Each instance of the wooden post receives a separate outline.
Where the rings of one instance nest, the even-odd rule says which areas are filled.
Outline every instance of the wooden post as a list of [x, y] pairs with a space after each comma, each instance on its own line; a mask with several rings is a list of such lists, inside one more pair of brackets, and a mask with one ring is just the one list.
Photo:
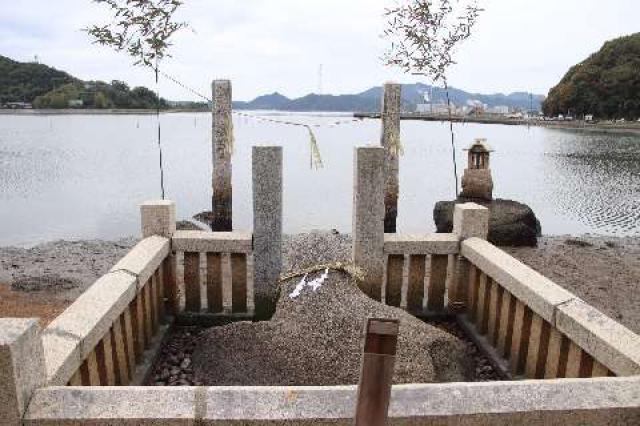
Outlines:
[[230, 80], [214, 80], [212, 84], [212, 112], [213, 116], [212, 141], [213, 172], [212, 183], [213, 190], [212, 203], [213, 220], [211, 225], [212, 231], [232, 232], [232, 180], [231, 149], [233, 137], [232, 114], [232, 89]]
[[382, 132], [381, 133], [381, 146], [385, 149], [384, 170], [385, 187], [384, 198], [385, 211], [384, 222], [384, 233], [396, 233], [397, 206], [399, 190], [399, 170], [400, 124], [401, 94], [401, 85], [396, 83], [385, 83], [382, 100], [381, 111]]
[[386, 426], [391, 392], [399, 326], [398, 320], [369, 318], [365, 326], [365, 337], [360, 376], [358, 388], [355, 426]]

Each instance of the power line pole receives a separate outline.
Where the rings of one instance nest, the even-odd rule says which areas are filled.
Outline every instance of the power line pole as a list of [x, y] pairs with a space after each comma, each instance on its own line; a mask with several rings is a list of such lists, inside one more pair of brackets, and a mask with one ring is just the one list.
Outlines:
[[318, 86], [317, 91], [318, 89], [318, 94], [322, 94], [323, 92], [323, 64], [319, 64], [318, 71]]

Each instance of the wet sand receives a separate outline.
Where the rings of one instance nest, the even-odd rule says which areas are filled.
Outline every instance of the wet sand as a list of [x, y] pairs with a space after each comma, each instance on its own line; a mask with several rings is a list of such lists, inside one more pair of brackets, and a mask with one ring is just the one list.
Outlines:
[[587, 302], [607, 315], [640, 335], [640, 237], [632, 237], [615, 238], [585, 235], [580, 237], [562, 236], [546, 236], [540, 239], [537, 248], [503, 248], [508, 252], [526, 264]]
[[[509, 253], [637, 333], [640, 332], [640, 237], [603, 237], [586, 235], [578, 237], [562, 236], [546, 236], [541, 238], [537, 248], [503, 248]], [[11, 247], [0, 248], [0, 316], [43, 316], [49, 319], [53, 314], [47, 310], [47, 303], [51, 304], [53, 312], [59, 312], [113, 265], [135, 244], [135, 239], [128, 238], [116, 241], [56, 241], [26, 249]], [[283, 246], [284, 270], [334, 260], [348, 260], [352, 245], [349, 236], [343, 234], [321, 233], [285, 236]], [[322, 259], [312, 256], [313, 252], [304, 247], [316, 247], [315, 253], [322, 253]]]

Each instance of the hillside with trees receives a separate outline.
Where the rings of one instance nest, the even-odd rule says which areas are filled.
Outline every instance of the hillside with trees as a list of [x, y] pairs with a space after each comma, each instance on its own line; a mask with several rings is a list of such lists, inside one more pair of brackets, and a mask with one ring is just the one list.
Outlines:
[[79, 81], [67, 73], [45, 65], [33, 62], [31, 63], [21, 63], [0, 55], [0, 104], [11, 102], [32, 102], [38, 96], [43, 95], [57, 87], [67, 84]]
[[640, 32], [606, 42], [601, 49], [582, 62], [572, 67], [561, 80], [559, 84], [551, 89], [547, 98], [543, 104], [543, 110], [546, 115], [553, 116], [560, 114], [566, 114], [578, 117], [590, 114], [599, 119], [617, 119], [622, 118], [634, 120], [640, 118]]
[[[66, 84], [34, 99], [33, 104], [34, 108], [81, 108], [104, 109], [148, 109], [156, 107], [157, 97], [155, 93], [144, 87], [136, 87], [131, 90], [125, 82], [114, 80], [110, 84], [98, 81], [92, 82], [79, 82]], [[167, 102], [161, 98], [161, 108], [167, 108]]]
[[[125, 82], [114, 80], [110, 83], [95, 81], [85, 82], [72, 76], [67, 73], [40, 63], [21, 63], [0, 55], [0, 105], [10, 102], [25, 102], [32, 103], [34, 108], [88, 108], [105, 109], [109, 108], [132, 109], [148, 109], [155, 108], [158, 99], [155, 93], [146, 87], [136, 87], [131, 89]], [[167, 102], [161, 98], [161, 108], [167, 108]]]

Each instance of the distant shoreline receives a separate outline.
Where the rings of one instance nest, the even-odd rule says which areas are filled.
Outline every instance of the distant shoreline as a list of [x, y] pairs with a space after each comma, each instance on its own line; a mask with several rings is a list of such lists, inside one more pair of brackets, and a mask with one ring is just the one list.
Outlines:
[[[465, 123], [536, 126], [557, 129], [626, 134], [640, 134], [640, 123], [630, 122], [622, 124], [608, 124], [604, 123], [588, 124], [582, 121], [531, 121], [519, 119], [486, 118], [482, 117], [464, 117], [454, 116], [453, 121], [457, 123]], [[151, 115], [156, 114], [156, 109], [0, 109], [0, 115], [48, 116], [53, 115]], [[437, 121], [442, 122], [448, 121], [447, 116], [428, 116], [409, 113], [402, 113], [401, 120]], [[197, 113], [210, 112], [210, 109], [195, 109], [173, 108], [161, 110], [161, 114], [186, 113]], [[366, 113], [360, 112], [347, 113], [343, 112], [335, 112], [340, 115], [351, 115], [356, 118], [367, 119], [379, 119], [380, 114], [373, 112]], [[265, 110], [264, 112], [276, 113], [307, 114], [314, 113], [314, 111], [279, 111]], [[240, 111], [252, 111], [243, 109]]]
[[[453, 116], [451, 121], [458, 123], [493, 124], [518, 126], [518, 125], [543, 127], [570, 130], [580, 130], [598, 132], [640, 134], [640, 123], [632, 122], [627, 122], [623, 124], [604, 123], [590, 124], [583, 121], [574, 120], [572, 121], [547, 121], [516, 119], [509, 119], [497, 117], [473, 117]], [[444, 115], [428, 115], [416, 113], [401, 113], [401, 120], [409, 120], [432, 121], [444, 122], [448, 121], [448, 117]], [[380, 119], [380, 113], [354, 113], [354, 117], [365, 119]]]
[[[67, 109], [0, 109], [0, 115], [84, 115], [151, 115], [156, 114], [156, 109], [76, 109], [71, 108]], [[173, 108], [171, 109], [164, 109], [160, 111], [161, 114], [170, 113], [205, 112], [211, 112], [207, 109], [189, 109]]]

